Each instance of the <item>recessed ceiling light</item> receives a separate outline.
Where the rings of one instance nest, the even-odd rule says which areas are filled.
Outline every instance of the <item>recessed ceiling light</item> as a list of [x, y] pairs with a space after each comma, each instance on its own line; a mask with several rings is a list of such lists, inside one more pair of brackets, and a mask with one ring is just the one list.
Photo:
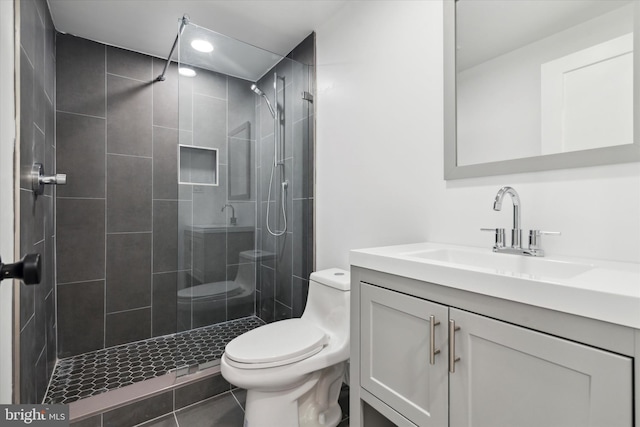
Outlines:
[[190, 68], [184, 67], [179, 67], [179, 74], [183, 76], [189, 77], [193, 77], [196, 76], [196, 71]]
[[207, 41], [199, 39], [194, 39], [191, 43], [192, 48], [196, 50], [204, 53], [208, 53], [213, 51], [214, 49], [213, 45]]

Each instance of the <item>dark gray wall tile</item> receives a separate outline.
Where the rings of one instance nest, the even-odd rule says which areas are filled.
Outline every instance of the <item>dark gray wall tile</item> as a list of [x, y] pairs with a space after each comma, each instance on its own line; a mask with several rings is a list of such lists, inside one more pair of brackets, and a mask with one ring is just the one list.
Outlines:
[[152, 153], [152, 88], [151, 83], [138, 81], [113, 75], [107, 75], [107, 152], [112, 153], [150, 157]]
[[[178, 128], [178, 118], [180, 113], [178, 108], [179, 104], [179, 94], [178, 90], [179, 86], [178, 68], [175, 63], [171, 63], [165, 75], [166, 79], [162, 81], [153, 82], [153, 124], [160, 126], [172, 128]], [[156, 77], [160, 75], [165, 65], [166, 61], [155, 58], [153, 60], [153, 76]]]
[[299, 278], [294, 276], [292, 280], [292, 317], [301, 317], [306, 307], [309, 285], [309, 281], [304, 279]]
[[292, 316], [292, 309], [278, 301], [276, 301], [275, 306], [274, 322], [275, 321], [290, 319]]
[[179, 90], [179, 95], [178, 106], [179, 116], [178, 118], [180, 130], [193, 131], [193, 79], [189, 77], [179, 76], [178, 80]]
[[310, 146], [309, 141], [310, 137], [309, 132], [309, 119], [306, 118], [295, 123], [293, 130], [293, 136], [295, 143], [293, 149], [293, 176], [292, 195], [294, 199], [301, 198], [306, 198], [311, 196], [311, 176], [312, 168], [309, 167], [310, 153]]
[[79, 421], [75, 422], [71, 422], [70, 426], [73, 427], [102, 427], [102, 414], [101, 414]]
[[226, 127], [227, 117], [227, 108], [226, 101], [198, 94], [194, 94], [193, 104], [194, 112], [194, 121], [193, 125], [194, 129], [194, 145], [204, 147], [215, 148], [219, 149], [218, 154], [220, 157], [219, 163], [226, 164], [226, 147], [227, 131]]
[[62, 285], [57, 287], [58, 301], [58, 354], [60, 358], [67, 357], [103, 348], [104, 342], [104, 280], [73, 283]]
[[178, 199], [177, 189], [178, 185], [177, 166], [178, 130], [154, 126], [153, 131], [153, 199]]
[[67, 174], [67, 184], [57, 188], [57, 197], [72, 197], [105, 198], [105, 146], [106, 124], [105, 119], [73, 114], [57, 112], [57, 136], [56, 140], [57, 168], [63, 173]]
[[246, 404], [247, 390], [238, 388], [234, 388], [233, 390], [232, 388], [232, 393], [236, 399], [243, 409], [244, 411]]
[[20, 255], [23, 256], [30, 252], [34, 252], [34, 245], [38, 242], [44, 239], [45, 213], [45, 204], [47, 200], [44, 196], [36, 197], [32, 191], [20, 189], [20, 194]]
[[311, 202], [307, 199], [299, 199], [293, 201], [293, 208], [291, 220], [291, 225], [293, 234], [292, 239], [293, 250], [292, 269], [292, 274], [301, 278], [307, 279], [311, 272], [308, 268], [309, 264], [308, 260], [313, 255], [309, 251], [309, 245], [313, 240], [313, 236], [309, 233], [312, 229], [313, 225], [308, 223], [312, 220], [312, 207]]
[[260, 282], [261, 300], [259, 316], [262, 320], [268, 323], [274, 321], [275, 309], [275, 271], [270, 268], [262, 266], [260, 274], [261, 284]]
[[153, 227], [154, 232], [153, 241], [153, 273], [162, 272], [177, 270], [178, 262], [178, 235], [177, 237], [178, 229], [178, 201], [168, 201], [154, 200]]
[[227, 99], [227, 76], [219, 73], [203, 69], [197, 69], [197, 74], [193, 80], [193, 92], [195, 93], [223, 99]]
[[33, 140], [34, 130], [33, 122], [34, 118], [33, 103], [33, 68], [29, 61], [25, 52], [21, 48], [20, 55], [20, 121], [20, 171], [21, 179], [20, 188], [30, 189], [30, 184], [29, 177], [34, 158]]
[[35, 322], [33, 316], [26, 324], [20, 332], [20, 376], [21, 380], [20, 395], [20, 402], [31, 403], [36, 401], [36, 384], [37, 374], [35, 368], [35, 363], [38, 356], [38, 348], [35, 336]]
[[177, 307], [178, 275], [183, 273], [173, 272], [161, 273], [153, 274], [152, 313], [152, 336], [160, 336], [177, 332]]
[[17, 397], [21, 403], [38, 403], [43, 396], [49, 380], [47, 359], [49, 355], [56, 353], [55, 330], [55, 320], [52, 316], [52, 290], [54, 281], [52, 229], [55, 221], [51, 188], [46, 188], [44, 195], [35, 198], [31, 190], [30, 175], [32, 163], [43, 163], [46, 174], [55, 172], [54, 147], [54, 114], [53, 105], [46, 92], [54, 87], [46, 83], [52, 81], [53, 67], [50, 66], [45, 76], [45, 62], [50, 63], [54, 52], [45, 42], [45, 24], [51, 21], [46, 3], [41, 0], [23, 0], [19, 11], [20, 33], [20, 85], [18, 95], [20, 99], [20, 139], [16, 148], [20, 151], [20, 172], [21, 176], [19, 201], [20, 209], [20, 256], [32, 252], [41, 254], [42, 270], [40, 285], [34, 286], [20, 285], [20, 324], [15, 326], [21, 328], [20, 381], [21, 395]]
[[103, 279], [105, 275], [105, 199], [59, 199], [57, 201], [57, 279], [58, 283], [74, 282], [98, 279]]
[[115, 74], [121, 76], [127, 77], [148, 82], [152, 80], [152, 57], [131, 51], [110, 46], [107, 46], [106, 55], [107, 73]]
[[49, 380], [47, 373], [46, 343], [46, 341], [42, 349], [39, 357], [35, 365], [35, 380], [36, 398], [35, 402], [42, 402], [45, 396]]
[[115, 427], [132, 426], [158, 417], [172, 411], [173, 403], [173, 392], [169, 391], [145, 400], [127, 405], [123, 407], [107, 412], [103, 414], [103, 427]]
[[39, 20], [36, 6], [34, 1], [22, 1], [20, 7], [20, 44], [31, 61], [33, 62], [35, 55], [35, 39], [37, 36], [36, 26]]
[[229, 392], [176, 412], [176, 416], [180, 425], [190, 426], [205, 425], [220, 427], [237, 427], [243, 425], [244, 416], [244, 412], [230, 392]]
[[130, 342], [142, 340], [151, 337], [151, 308], [145, 308], [115, 313], [111, 313], [106, 316], [105, 346], [109, 347]]
[[152, 200], [151, 187], [150, 183], [152, 178], [152, 159], [117, 155], [107, 155], [107, 232], [136, 232], [151, 231]]
[[178, 425], [174, 414], [170, 412], [170, 414], [160, 417], [139, 425], [136, 427], [178, 427]]
[[126, 233], [122, 234], [107, 234], [106, 280], [107, 288], [106, 292], [107, 304], [107, 313], [143, 307], [151, 306], [151, 233]]
[[[251, 129], [255, 128], [255, 102], [258, 96], [250, 89], [252, 82], [232, 77], [228, 77], [228, 129], [230, 131], [247, 122], [251, 124]], [[252, 134], [249, 139], [255, 139], [255, 135]]]
[[58, 111], [72, 112], [102, 117], [106, 116], [105, 103], [105, 46], [95, 42], [65, 34], [58, 34], [56, 41], [56, 107]]
[[206, 399], [228, 391], [230, 390], [230, 384], [226, 381], [222, 375], [218, 374], [203, 380], [195, 382], [183, 387], [177, 388], [175, 391], [175, 409], [177, 410]]
[[45, 58], [45, 90], [50, 100], [54, 102], [55, 90], [55, 58], [56, 52], [55, 48], [56, 38], [56, 31], [50, 15], [47, 10], [45, 17], [45, 52], [44, 50]]
[[276, 299], [281, 303], [291, 308], [292, 294], [292, 259], [293, 255], [292, 250], [292, 233], [286, 232], [284, 235], [277, 237], [277, 257], [276, 264], [277, 268], [276, 273]]

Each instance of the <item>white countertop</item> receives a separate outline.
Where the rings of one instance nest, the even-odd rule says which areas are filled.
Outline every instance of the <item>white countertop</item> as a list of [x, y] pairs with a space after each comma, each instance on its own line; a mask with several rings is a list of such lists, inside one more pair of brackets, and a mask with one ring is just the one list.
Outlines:
[[[353, 250], [349, 253], [352, 265], [477, 293], [505, 299], [640, 329], [640, 264], [615, 262], [563, 257], [530, 258], [519, 255], [495, 254], [489, 249], [430, 243], [413, 244]], [[497, 260], [496, 265], [511, 265], [522, 259], [505, 257], [528, 258], [524, 262], [574, 267], [575, 273], [542, 275], [519, 271], [515, 268], [483, 266], [483, 260]], [[465, 256], [455, 260], [430, 259], [428, 253], [459, 253]], [[479, 260], [466, 264], [464, 259]], [[424, 258], [419, 254], [428, 254]]]

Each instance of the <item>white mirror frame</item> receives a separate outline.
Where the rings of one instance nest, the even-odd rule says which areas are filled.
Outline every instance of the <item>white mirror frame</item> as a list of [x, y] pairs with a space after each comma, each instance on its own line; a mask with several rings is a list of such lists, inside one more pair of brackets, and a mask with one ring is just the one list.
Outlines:
[[[634, 144], [615, 146], [508, 160], [468, 165], [458, 165], [456, 135], [457, 128], [456, 107], [456, 78], [455, 37], [456, 31], [455, 0], [445, 0], [443, 4], [444, 54], [444, 179], [448, 180], [519, 173], [624, 163], [640, 161], [640, 48], [640, 30], [634, 31], [634, 44], [637, 52], [634, 56]], [[640, 4], [636, 3], [634, 9], [634, 29], [640, 29]]]

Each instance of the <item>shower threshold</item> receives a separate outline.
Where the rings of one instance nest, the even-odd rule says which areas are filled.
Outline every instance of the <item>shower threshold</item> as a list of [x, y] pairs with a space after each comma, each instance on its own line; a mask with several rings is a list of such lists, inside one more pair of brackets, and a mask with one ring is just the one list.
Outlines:
[[154, 382], [161, 387], [171, 386], [181, 374], [196, 372], [202, 369], [217, 366], [227, 343], [239, 335], [264, 324], [260, 318], [252, 316], [214, 325], [108, 348], [59, 360], [56, 366], [44, 400], [44, 404], [69, 404], [93, 397], [122, 388], [134, 389], [132, 385], [142, 382]]

